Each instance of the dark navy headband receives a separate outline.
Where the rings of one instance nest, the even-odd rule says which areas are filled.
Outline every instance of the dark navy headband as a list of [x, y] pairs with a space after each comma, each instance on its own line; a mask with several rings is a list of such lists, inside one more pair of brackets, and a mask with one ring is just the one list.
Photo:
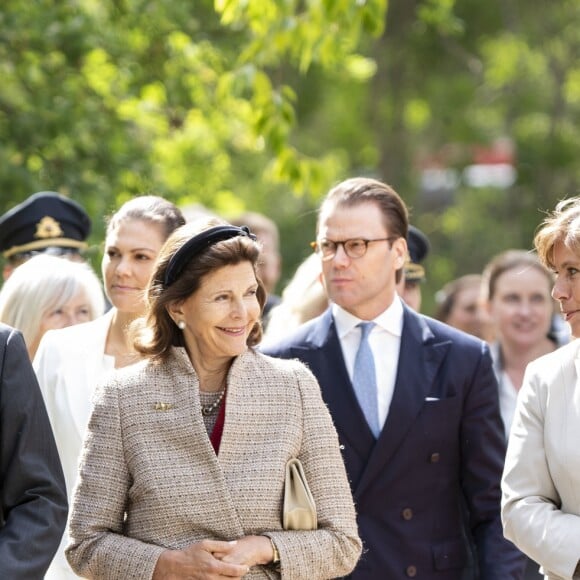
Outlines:
[[165, 273], [164, 284], [166, 288], [175, 282], [183, 270], [185, 266], [193, 257], [212, 245], [218, 242], [233, 238], [239, 236], [244, 236], [256, 241], [256, 236], [252, 234], [247, 226], [243, 226], [239, 227], [230, 225], [211, 227], [191, 238], [181, 246], [170, 259]]

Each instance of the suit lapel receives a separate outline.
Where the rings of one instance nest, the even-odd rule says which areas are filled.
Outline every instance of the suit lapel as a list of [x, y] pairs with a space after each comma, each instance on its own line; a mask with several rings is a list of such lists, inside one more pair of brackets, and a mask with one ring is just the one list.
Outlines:
[[399, 447], [418, 416], [431, 389], [438, 369], [449, 348], [449, 341], [435, 343], [432, 332], [421, 317], [405, 307], [404, 319], [396, 381], [393, 396], [385, 424], [358, 485], [355, 490], [355, 497], [360, 497], [369, 483], [378, 476], [383, 477], [388, 463]]
[[345, 364], [339, 339], [330, 309], [328, 309], [321, 318], [320, 324], [313, 328], [304, 348], [294, 348], [292, 353], [307, 364], [317, 378], [321, 388], [323, 398], [328, 407], [340, 436], [362, 457], [367, 457], [371, 446], [374, 445], [374, 437], [358, 404]]

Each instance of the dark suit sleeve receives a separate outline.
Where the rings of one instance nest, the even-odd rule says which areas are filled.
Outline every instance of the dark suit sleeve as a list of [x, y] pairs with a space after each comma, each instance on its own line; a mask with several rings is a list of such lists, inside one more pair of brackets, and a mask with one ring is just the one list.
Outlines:
[[16, 331], [3, 326], [0, 329], [0, 570], [0, 577], [12, 580], [34, 580], [42, 578], [57, 549], [66, 524], [67, 510], [67, 498], [64, 478], [54, 439], [42, 397], [22, 336]]
[[487, 346], [483, 346], [483, 352], [479, 364], [476, 368], [464, 404], [461, 431], [461, 479], [469, 514], [469, 525], [476, 547], [481, 580], [511, 579], [516, 580], [522, 578], [525, 562], [521, 553], [513, 544], [504, 538], [500, 517], [500, 501], [501, 497], [500, 484], [505, 456], [505, 445], [504, 432], [499, 411], [498, 388]]

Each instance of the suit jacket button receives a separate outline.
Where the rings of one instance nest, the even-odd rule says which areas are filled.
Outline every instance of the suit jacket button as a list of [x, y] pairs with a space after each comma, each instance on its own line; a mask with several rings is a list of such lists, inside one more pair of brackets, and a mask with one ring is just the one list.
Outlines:
[[406, 575], [409, 577], [415, 577], [417, 574], [417, 570], [416, 566], [412, 565], [411, 565], [406, 568]]
[[413, 515], [413, 510], [410, 508], [404, 508], [402, 511], [402, 516], [404, 520], [408, 520], [407, 521], [412, 519], [414, 514]]
[[438, 463], [440, 459], [440, 454], [437, 452], [431, 454], [429, 459], [430, 461], [430, 463]]

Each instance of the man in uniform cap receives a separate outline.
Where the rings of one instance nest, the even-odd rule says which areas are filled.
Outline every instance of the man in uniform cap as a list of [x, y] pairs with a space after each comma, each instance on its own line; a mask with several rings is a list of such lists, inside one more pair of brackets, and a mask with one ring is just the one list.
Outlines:
[[421, 285], [425, 280], [425, 270], [422, 264], [430, 249], [429, 241], [426, 235], [416, 227], [409, 225], [407, 240], [408, 250], [408, 256], [403, 269], [404, 273], [398, 287], [398, 291], [405, 303], [418, 312], [420, 311], [422, 297], [421, 292]]
[[16, 267], [34, 255], [40, 253], [46, 253], [78, 260], [82, 260], [81, 251], [87, 248], [86, 240], [91, 230], [91, 220], [83, 208], [76, 202], [56, 192], [45, 191], [36, 193], [0, 217], [0, 251], [6, 260], [2, 275], [6, 280]]

